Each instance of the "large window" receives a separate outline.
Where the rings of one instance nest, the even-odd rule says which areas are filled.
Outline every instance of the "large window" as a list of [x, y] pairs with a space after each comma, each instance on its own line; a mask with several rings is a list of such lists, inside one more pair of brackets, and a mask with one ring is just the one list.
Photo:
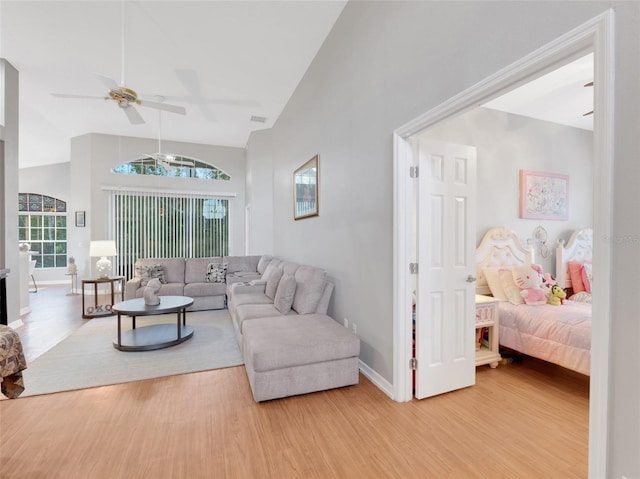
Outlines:
[[32, 256], [36, 261], [36, 268], [62, 268], [67, 266], [67, 213], [66, 202], [49, 196], [31, 193], [20, 193], [18, 202], [19, 212], [18, 220], [19, 234], [19, 241], [29, 243], [31, 251], [39, 253]]
[[135, 275], [134, 266], [136, 259], [143, 258], [196, 257], [223, 256], [228, 254], [229, 218], [229, 203], [227, 199], [186, 195], [158, 193], [111, 191], [111, 199], [113, 236], [116, 241], [118, 252], [116, 267], [117, 273], [130, 278]]

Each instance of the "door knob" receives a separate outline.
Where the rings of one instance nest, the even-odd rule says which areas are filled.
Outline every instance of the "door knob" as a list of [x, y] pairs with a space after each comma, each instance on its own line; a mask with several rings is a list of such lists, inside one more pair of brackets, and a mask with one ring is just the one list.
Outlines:
[[477, 279], [477, 278], [471, 275], [468, 275], [468, 277], [466, 279], [467, 282], [471, 283], [476, 281]]

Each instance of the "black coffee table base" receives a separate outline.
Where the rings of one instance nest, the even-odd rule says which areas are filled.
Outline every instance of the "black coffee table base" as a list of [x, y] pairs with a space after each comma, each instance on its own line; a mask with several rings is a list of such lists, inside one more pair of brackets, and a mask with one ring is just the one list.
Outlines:
[[146, 326], [126, 331], [121, 331], [121, 341], [119, 345], [116, 339], [113, 343], [115, 348], [122, 351], [147, 351], [166, 348], [179, 344], [191, 338], [194, 332], [192, 327], [188, 325], [181, 325], [180, 339], [177, 339], [177, 328], [175, 324], [166, 323]]

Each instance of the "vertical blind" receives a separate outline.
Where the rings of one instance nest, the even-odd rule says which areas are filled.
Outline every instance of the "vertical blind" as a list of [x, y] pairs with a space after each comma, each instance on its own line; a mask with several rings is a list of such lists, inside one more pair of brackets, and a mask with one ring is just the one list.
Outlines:
[[114, 266], [115, 271], [129, 279], [135, 276], [134, 266], [137, 259], [142, 258], [204, 257], [228, 255], [229, 207], [228, 200], [214, 197], [191, 196], [183, 194], [156, 193], [129, 191], [110, 191], [109, 211], [110, 225], [110, 236], [115, 239], [118, 253]]

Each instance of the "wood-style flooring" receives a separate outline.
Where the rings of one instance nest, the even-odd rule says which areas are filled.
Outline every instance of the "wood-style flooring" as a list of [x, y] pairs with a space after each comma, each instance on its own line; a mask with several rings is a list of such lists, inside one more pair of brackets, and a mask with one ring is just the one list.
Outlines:
[[[493, 368], [478, 367], [475, 386], [425, 400], [395, 403], [363, 376], [357, 386], [260, 403], [254, 403], [243, 366], [69, 392], [0, 401], [0, 478], [99, 478], [404, 478], [587, 478], [588, 404], [589, 378], [534, 359]], [[47, 327], [25, 322], [24, 341], [36, 350], [45, 340], [28, 338]], [[73, 327], [62, 324], [72, 319], [56, 318], [42, 320], [58, 331]], [[80, 305], [69, 307], [80, 318]], [[71, 303], [79, 297], [66, 297]]]

